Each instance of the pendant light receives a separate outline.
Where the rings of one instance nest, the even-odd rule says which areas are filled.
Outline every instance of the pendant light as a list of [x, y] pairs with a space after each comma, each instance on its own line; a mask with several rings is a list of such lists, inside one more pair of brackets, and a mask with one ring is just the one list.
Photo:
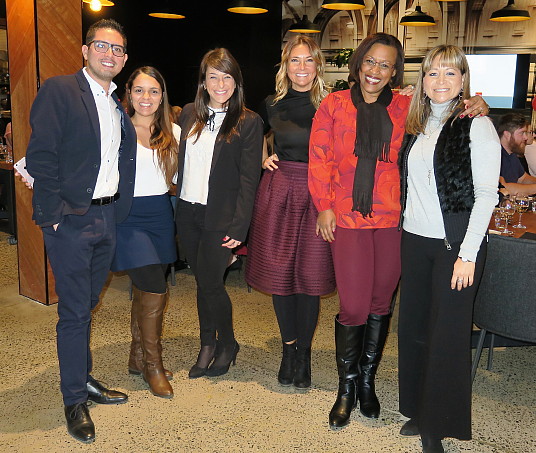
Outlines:
[[[321, 33], [320, 27], [309, 20], [307, 15], [308, 14], [304, 14], [301, 20], [298, 21], [289, 27], [289, 32], [298, 33]], [[306, 0], [303, 0], [304, 7], [305, 13], [307, 12]]]
[[405, 15], [400, 21], [400, 25], [407, 26], [432, 26], [436, 25], [435, 19], [431, 16], [423, 12], [420, 5], [417, 5], [414, 11], [409, 14]]
[[83, 0], [83, 3], [86, 3], [90, 5], [90, 9], [94, 11], [99, 11], [101, 10], [103, 6], [114, 6], [114, 2], [107, 0]]
[[508, 4], [501, 9], [496, 11], [491, 14], [490, 21], [503, 22], [512, 22], [519, 21], [530, 20], [530, 13], [526, 10], [518, 9], [514, 4], [514, 0], [508, 0]]
[[355, 10], [364, 9], [365, 5], [364, 0], [324, 0], [321, 6], [322, 8], [334, 10]]
[[186, 16], [173, 12], [170, 8], [164, 7], [160, 7], [162, 8], [154, 8], [154, 12], [152, 12], [148, 13], [149, 16], [157, 18], [166, 19], [184, 19], [185, 17]]
[[307, 15], [304, 15], [302, 19], [291, 26], [288, 31], [296, 33], [320, 33], [321, 31], [318, 25], [313, 23], [309, 20]]
[[268, 12], [266, 6], [263, 1], [257, 0], [233, 0], [227, 10], [232, 13], [245, 14], [260, 14]]

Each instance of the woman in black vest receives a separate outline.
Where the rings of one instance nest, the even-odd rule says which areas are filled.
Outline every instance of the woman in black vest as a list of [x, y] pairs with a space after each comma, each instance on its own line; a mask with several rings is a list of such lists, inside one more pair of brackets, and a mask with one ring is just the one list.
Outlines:
[[444, 452], [441, 441], [446, 436], [468, 441], [471, 437], [470, 338], [473, 302], [485, 259], [486, 248], [484, 238], [493, 209], [497, 202], [497, 187], [500, 165], [500, 144], [493, 125], [487, 117], [457, 118], [464, 105], [463, 100], [469, 98], [469, 67], [463, 51], [456, 46], [442, 45], [431, 50], [423, 60], [407, 120], [408, 137], [400, 155], [402, 190], [402, 271], [399, 328], [399, 368], [400, 412], [411, 419], [402, 427], [401, 436], [421, 435], [423, 452]]

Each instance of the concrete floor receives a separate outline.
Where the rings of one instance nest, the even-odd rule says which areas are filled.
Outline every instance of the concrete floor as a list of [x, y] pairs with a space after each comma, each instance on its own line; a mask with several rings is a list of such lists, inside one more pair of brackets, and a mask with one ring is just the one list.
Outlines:
[[[233, 301], [236, 336], [241, 345], [236, 366], [220, 378], [188, 379], [186, 374], [198, 355], [198, 339], [193, 277], [187, 270], [177, 274], [177, 286], [171, 288], [163, 341], [165, 365], [175, 373], [173, 399], [165, 400], [152, 396], [141, 378], [127, 374], [129, 331], [128, 277], [112, 277], [94, 318], [92, 340], [95, 369], [93, 375], [110, 386], [129, 393], [129, 403], [117, 406], [93, 405], [90, 410], [97, 429], [96, 442], [86, 446], [71, 438], [66, 432], [59, 386], [59, 377], [55, 346], [56, 306], [46, 307], [18, 295], [16, 260], [16, 247], [7, 245], [7, 234], [0, 234], [0, 452], [260, 452], [419, 452], [421, 444], [417, 438], [402, 438], [397, 435], [403, 419], [398, 412], [396, 312], [377, 380], [378, 394], [383, 406], [379, 420], [369, 420], [354, 412], [349, 426], [339, 431], [329, 430], [327, 416], [336, 396], [337, 378], [334, 357], [333, 318], [337, 310], [337, 296], [323, 299], [320, 320], [313, 346], [313, 387], [306, 392], [279, 386], [276, 379], [281, 347], [275, 318], [269, 296], [256, 292], [248, 293], [242, 274], [233, 271], [228, 280], [228, 290]], [[473, 441], [465, 442], [450, 439], [443, 442], [447, 452], [536, 452], [536, 433], [535, 348], [511, 348], [496, 351], [492, 371], [484, 370], [485, 352], [474, 385], [473, 412]]]

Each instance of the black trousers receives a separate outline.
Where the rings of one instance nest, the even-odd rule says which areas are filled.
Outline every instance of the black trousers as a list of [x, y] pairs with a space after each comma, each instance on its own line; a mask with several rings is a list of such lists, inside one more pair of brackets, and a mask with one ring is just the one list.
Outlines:
[[206, 230], [204, 224], [206, 205], [194, 204], [179, 199], [177, 206], [177, 229], [181, 248], [194, 274], [197, 285], [197, 304], [199, 320], [201, 345], [215, 345], [216, 339], [223, 345], [233, 344], [235, 340], [232, 319], [232, 304], [224, 285], [223, 277], [231, 255], [231, 249], [222, 246], [226, 232]]
[[482, 243], [477, 259], [473, 285], [460, 291], [450, 289], [450, 285], [454, 264], [458, 256], [460, 243], [452, 244], [452, 250], [447, 250], [442, 239], [431, 239], [404, 232], [402, 238], [402, 268], [398, 334], [399, 338], [399, 397], [400, 413], [418, 421], [420, 433], [439, 438], [452, 437], [468, 441], [471, 437], [471, 381], [470, 377], [471, 359], [470, 336], [471, 336], [473, 303], [482, 274], [486, 253], [486, 240]]
[[115, 208], [113, 203], [105, 206], [92, 205], [85, 215], [68, 215], [64, 217], [55, 232], [52, 226], [43, 228], [44, 241], [55, 279], [55, 288], [59, 298], [58, 306], [57, 343], [61, 382], [61, 389], [65, 406], [87, 401], [86, 383], [92, 368], [92, 359], [90, 349], [91, 311], [98, 304], [100, 294], [108, 275], [115, 250]]

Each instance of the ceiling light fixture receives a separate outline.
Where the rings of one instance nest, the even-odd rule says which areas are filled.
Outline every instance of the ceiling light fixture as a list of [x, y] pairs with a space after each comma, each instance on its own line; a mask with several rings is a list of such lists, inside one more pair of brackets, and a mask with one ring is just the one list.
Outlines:
[[107, 0], [83, 0], [83, 3], [85, 3], [89, 4], [91, 10], [96, 12], [101, 10], [103, 6], [114, 6], [114, 2]]
[[245, 14], [262, 14], [268, 12], [268, 10], [263, 2], [258, 0], [233, 0], [227, 10], [232, 13]]
[[530, 13], [526, 10], [518, 9], [514, 4], [514, 0], [508, 0], [508, 5], [492, 13], [489, 20], [499, 22], [510, 22], [530, 20]]
[[299, 20], [295, 23], [289, 27], [289, 31], [295, 33], [320, 33], [321, 31], [320, 27], [316, 24], [312, 22], [308, 19], [307, 13], [307, 9], [306, 0], [303, 0], [304, 14], [301, 20]]
[[304, 15], [302, 19], [291, 26], [288, 31], [296, 33], [320, 33], [321, 31], [318, 25], [313, 23], [309, 20], [307, 15]]
[[322, 8], [334, 10], [355, 10], [364, 9], [365, 5], [364, 0], [324, 0], [321, 6]]
[[414, 11], [409, 14], [405, 15], [400, 21], [400, 25], [407, 26], [432, 26], [436, 25], [435, 19], [431, 16], [423, 12], [420, 5], [417, 5]]

